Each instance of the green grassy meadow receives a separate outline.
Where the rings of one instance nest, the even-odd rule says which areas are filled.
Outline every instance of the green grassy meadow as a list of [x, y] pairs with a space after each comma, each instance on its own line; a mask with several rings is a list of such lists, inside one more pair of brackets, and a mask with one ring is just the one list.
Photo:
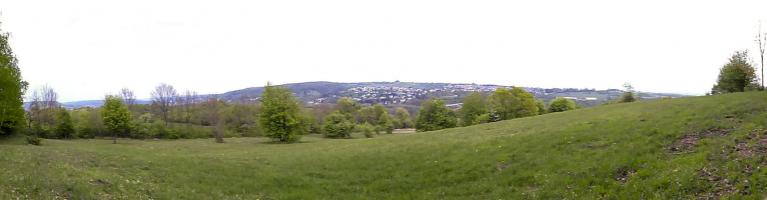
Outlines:
[[25, 145], [23, 138], [14, 136], [0, 140], [0, 199], [309, 199], [669, 199], [718, 198], [763, 199], [767, 191], [767, 125], [767, 92], [744, 93], [608, 105], [467, 127], [420, 133], [381, 134], [371, 140], [356, 134], [355, 139], [326, 139], [317, 135], [305, 136], [299, 144], [274, 144], [263, 138], [226, 138], [225, 144], [217, 144], [211, 139], [153, 140], [120, 140], [117, 145], [108, 140], [44, 140], [42, 146]]

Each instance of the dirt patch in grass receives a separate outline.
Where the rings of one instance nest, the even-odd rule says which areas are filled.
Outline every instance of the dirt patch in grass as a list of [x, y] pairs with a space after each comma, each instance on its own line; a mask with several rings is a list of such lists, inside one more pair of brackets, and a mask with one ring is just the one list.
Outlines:
[[751, 157], [757, 155], [763, 155], [767, 154], [767, 131], [760, 129], [754, 129], [746, 136], [745, 140], [738, 141], [735, 147], [735, 150], [740, 157]]
[[503, 162], [499, 162], [496, 164], [496, 168], [498, 172], [500, 172], [508, 168], [511, 164]]
[[699, 199], [718, 199], [723, 196], [729, 194], [737, 193], [737, 189], [732, 181], [726, 178], [724, 178], [719, 174], [719, 170], [717, 168], [709, 167], [703, 167], [700, 171], [699, 169], [698, 177], [703, 180], [713, 185], [712, 186], [711, 190], [701, 194], [699, 194]]
[[620, 167], [622, 168], [618, 168], [615, 173], [615, 180], [621, 183], [626, 183], [631, 176], [636, 173], [636, 170], [634, 169], [629, 168], [625, 167]]
[[91, 180], [90, 183], [94, 185], [109, 185], [111, 184], [107, 181], [100, 179], [94, 179], [96, 180]]
[[671, 152], [676, 154], [683, 153], [691, 152], [701, 139], [713, 137], [718, 137], [727, 135], [731, 130], [727, 129], [717, 128], [712, 128], [701, 131], [684, 135], [680, 138], [668, 148]]

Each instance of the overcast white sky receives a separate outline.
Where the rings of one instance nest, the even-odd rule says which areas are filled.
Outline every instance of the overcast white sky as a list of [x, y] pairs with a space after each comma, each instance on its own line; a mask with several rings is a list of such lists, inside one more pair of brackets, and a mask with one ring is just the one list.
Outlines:
[[710, 90], [719, 69], [736, 49], [751, 49], [754, 60], [758, 60], [753, 41], [760, 18], [767, 25], [767, 1], [584, 1], [500, 1], [402, 0], [368, 1], [361, 0], [191, 1], [133, 0], [129, 1], [79, 0], [1, 0], [0, 6], [2, 30], [12, 34], [11, 42], [24, 77], [34, 87], [47, 83], [59, 92], [62, 101], [97, 99], [126, 87], [134, 89], [140, 98], [147, 98], [152, 88], [163, 81], [181, 90], [192, 89], [202, 93], [219, 93], [242, 88], [263, 85], [268, 81], [278, 84], [311, 81], [355, 82], [368, 81], [458, 82], [543, 87], [618, 88], [626, 81], [643, 91], [702, 94]]

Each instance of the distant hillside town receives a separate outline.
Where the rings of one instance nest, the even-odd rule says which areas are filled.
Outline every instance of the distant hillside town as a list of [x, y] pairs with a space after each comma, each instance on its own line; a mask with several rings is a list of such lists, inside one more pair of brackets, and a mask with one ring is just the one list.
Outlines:
[[[348, 83], [322, 82], [310, 82], [287, 84], [281, 85], [294, 92], [295, 96], [308, 106], [320, 104], [331, 104], [343, 97], [349, 97], [363, 104], [383, 104], [389, 106], [406, 106], [415, 107], [419, 106], [421, 101], [430, 98], [439, 98], [445, 101], [450, 108], [457, 109], [461, 107], [461, 99], [471, 92], [477, 91], [486, 95], [500, 87], [511, 88], [512, 86], [481, 84], [445, 83], [426, 83], [404, 82], [394, 81], [396, 82], [370, 82]], [[616, 89], [603, 90], [571, 88], [548, 88], [524, 87], [529, 92], [534, 94], [536, 98], [547, 102], [557, 97], [561, 97], [574, 100], [581, 106], [588, 107], [598, 105], [619, 98], [624, 91]], [[258, 102], [260, 96], [263, 91], [263, 87], [253, 87], [215, 95], [228, 102], [251, 103]], [[64, 107], [74, 108], [83, 107], [97, 107], [102, 105], [100, 100], [65, 102]], [[685, 95], [660, 93], [640, 92], [638, 96], [642, 99], [653, 99], [667, 97], [673, 98], [681, 97]], [[142, 104], [152, 103], [144, 100], [138, 100]]]

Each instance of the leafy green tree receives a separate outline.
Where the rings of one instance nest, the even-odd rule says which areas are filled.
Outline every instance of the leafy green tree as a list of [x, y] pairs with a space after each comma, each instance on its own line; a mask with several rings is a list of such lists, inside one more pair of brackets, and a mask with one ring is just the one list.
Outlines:
[[118, 135], [119, 134], [127, 135], [131, 128], [131, 113], [123, 102], [123, 100], [118, 96], [111, 95], [107, 95], [105, 98], [104, 104], [102, 107], [102, 115], [104, 124], [109, 131], [113, 134], [113, 143], [116, 143]]
[[371, 106], [366, 106], [362, 107], [358, 110], [356, 115], [358, 120], [356, 121], [359, 123], [365, 123], [376, 124], [376, 120], [378, 116], [375, 113], [375, 109]]
[[530, 116], [538, 115], [539, 113], [537, 101], [532, 94], [519, 87], [514, 87], [510, 90], [503, 88], [499, 88], [488, 98], [490, 113], [490, 121], [498, 121]]
[[380, 127], [378, 128], [384, 131], [388, 134], [392, 134], [395, 127], [393, 121], [387, 112], [383, 112], [378, 118], [378, 125], [376, 126]]
[[369, 123], [372, 125], [378, 125], [381, 118], [385, 113], [387, 117], [388, 115], [388, 111], [386, 107], [380, 104], [377, 104], [373, 106], [367, 106], [362, 108], [358, 111], [359, 121], [361, 123]]
[[337, 110], [344, 114], [348, 114], [350, 116], [354, 116], [356, 113], [360, 108], [360, 107], [359, 103], [352, 99], [347, 97], [342, 97], [337, 100], [336, 107], [337, 105]]
[[60, 138], [67, 139], [71, 137], [75, 134], [75, 129], [70, 115], [68, 111], [64, 109], [59, 109], [58, 115], [57, 115], [56, 119], [55, 134]]
[[374, 126], [368, 123], [364, 123], [360, 125], [355, 126], [358, 131], [363, 133], [365, 137], [369, 138], [373, 138], [374, 136], [373, 132], [374, 130]]
[[515, 97], [518, 104], [514, 105], [514, 111], [515, 109], [514, 118], [523, 117], [534, 116], [539, 114], [538, 106], [536, 104], [537, 100], [534, 95], [526, 91], [520, 87], [513, 87], [511, 91], [512, 95]]
[[750, 63], [748, 53], [745, 49], [742, 51], [736, 51], [730, 58], [728, 63], [723, 66], [720, 71], [717, 82], [712, 89], [712, 94], [730, 93], [748, 91], [746, 90], [756, 89], [760, 87], [757, 81], [756, 70]]
[[536, 105], [538, 108], [539, 114], [545, 114], [547, 111], [545, 107], [545, 105], [543, 101], [539, 100], [536, 101]]
[[575, 101], [568, 99], [560, 97], [558, 97], [554, 99], [549, 103], [549, 108], [548, 112], [552, 113], [555, 112], [560, 112], [577, 109], [577, 105]]
[[302, 121], [305, 125], [306, 130], [305, 134], [322, 134], [322, 130], [323, 128], [321, 124], [316, 115], [315, 115], [311, 112], [307, 110], [303, 112], [302, 113]]
[[420, 132], [425, 131], [431, 131], [443, 129], [456, 127], [457, 123], [456, 117], [453, 111], [446, 107], [444, 102], [438, 99], [430, 99], [423, 102], [420, 109], [417, 117], [415, 126], [416, 130]]
[[0, 135], [7, 135], [18, 131], [23, 127], [25, 119], [25, 113], [23, 107], [23, 96], [28, 84], [22, 80], [21, 73], [17, 65], [17, 61], [8, 42], [9, 34], [7, 33], [3, 33], [0, 29]]
[[235, 103], [225, 108], [223, 108], [226, 122], [226, 127], [244, 136], [249, 136], [257, 134], [261, 131], [258, 126], [257, 114], [261, 108], [256, 105], [237, 103]]
[[398, 128], [410, 128], [414, 127], [412, 119], [409, 112], [405, 108], [399, 107], [395, 110], [395, 120], [394, 120], [399, 126], [395, 127]]
[[323, 125], [324, 133], [326, 137], [337, 138], [346, 138], [350, 137], [351, 132], [354, 130], [355, 126], [353, 122], [349, 120], [348, 116], [340, 111], [336, 111], [325, 117], [325, 121]]
[[261, 98], [262, 108], [259, 120], [260, 124], [265, 136], [275, 139], [281, 142], [297, 142], [306, 130], [305, 125], [302, 121], [301, 107], [299, 103], [288, 89], [267, 84]]
[[479, 124], [484, 122], [478, 119], [480, 116], [488, 113], [487, 105], [485, 99], [480, 92], [473, 92], [466, 96], [463, 100], [463, 104], [460, 111], [461, 121], [463, 126], [467, 126]]

